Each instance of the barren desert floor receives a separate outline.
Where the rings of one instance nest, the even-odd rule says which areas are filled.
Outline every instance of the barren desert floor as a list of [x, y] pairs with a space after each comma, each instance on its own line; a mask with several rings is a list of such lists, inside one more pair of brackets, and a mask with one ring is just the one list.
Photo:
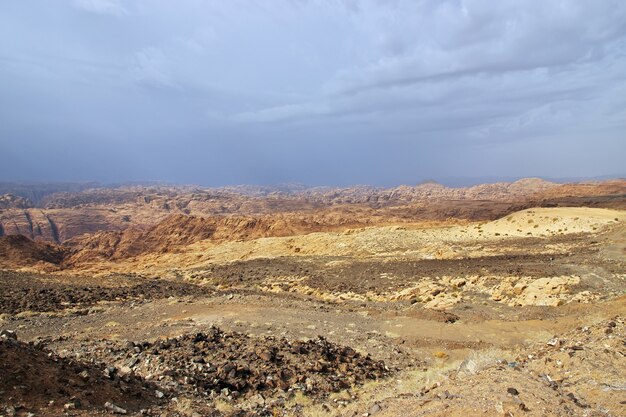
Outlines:
[[[475, 416], [626, 416], [626, 211], [618, 207], [549, 206], [524, 208], [490, 219], [393, 220], [292, 233], [272, 232], [243, 234], [235, 226], [232, 239], [224, 230], [219, 238], [185, 238], [181, 230], [203, 237], [198, 224], [174, 227], [88, 234], [68, 245], [3, 236], [0, 279], [0, 416], [83, 416], [117, 414], [159, 416]], [[151, 242], [156, 236], [167, 244]]]

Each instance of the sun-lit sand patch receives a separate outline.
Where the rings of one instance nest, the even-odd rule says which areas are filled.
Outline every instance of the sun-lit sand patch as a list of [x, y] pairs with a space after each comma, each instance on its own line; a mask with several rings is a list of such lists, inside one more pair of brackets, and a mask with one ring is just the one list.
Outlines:
[[570, 207], [566, 208], [534, 208], [515, 213], [498, 220], [482, 225], [483, 234], [494, 235], [498, 232], [500, 236], [548, 236], [577, 233], [589, 233], [597, 231], [602, 228], [626, 219], [626, 213], [620, 211], [605, 209], [578, 207]]

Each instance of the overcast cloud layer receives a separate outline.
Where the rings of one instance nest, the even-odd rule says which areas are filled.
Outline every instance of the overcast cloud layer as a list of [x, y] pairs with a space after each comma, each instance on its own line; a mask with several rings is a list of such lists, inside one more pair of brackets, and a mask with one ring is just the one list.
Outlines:
[[292, 181], [326, 185], [414, 183], [427, 178], [470, 177], [587, 177], [626, 174], [626, 2], [622, 0], [567, 1], [473, 0], [316, 0], [228, 1], [216, 0], [4, 0], [0, 4], [0, 180], [156, 180], [213, 185], [241, 183], [276, 183]]

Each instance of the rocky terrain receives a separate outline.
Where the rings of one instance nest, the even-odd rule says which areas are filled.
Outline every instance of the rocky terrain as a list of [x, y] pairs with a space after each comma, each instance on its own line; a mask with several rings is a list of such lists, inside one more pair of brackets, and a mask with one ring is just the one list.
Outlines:
[[273, 229], [280, 229], [283, 222], [288, 226], [282, 235], [294, 234], [293, 228], [298, 225], [296, 233], [406, 222], [445, 221], [450, 219], [493, 220], [520, 209], [539, 206], [580, 206], [618, 208], [626, 207], [626, 180], [613, 180], [604, 182], [559, 184], [537, 179], [525, 179], [510, 183], [486, 184], [463, 188], [454, 188], [432, 183], [386, 189], [371, 187], [357, 187], [338, 189], [319, 187], [283, 187], [273, 188], [251, 187], [229, 187], [218, 189], [184, 186], [130, 186], [87, 188], [96, 184], [31, 185], [0, 183], [0, 235], [22, 234], [32, 239], [60, 243], [82, 235], [102, 231], [113, 231], [154, 226], [169, 216], [179, 214], [203, 217], [243, 216], [249, 219], [261, 219], [266, 223], [278, 223]]
[[[3, 397], [10, 399], [10, 404], [3, 403], [2, 412], [8, 415], [24, 415], [33, 414], [29, 410], [38, 410], [38, 414], [52, 416], [67, 414], [83, 414], [78, 410], [92, 407], [92, 403], [101, 405], [103, 410], [114, 412], [135, 412], [160, 402], [153, 394], [155, 386], [137, 377], [130, 375], [117, 379], [105, 377], [106, 368], [59, 357], [53, 352], [47, 350], [40, 345], [26, 343], [15, 340], [10, 333], [6, 332], [0, 337], [0, 354], [3, 360], [0, 364], [0, 370], [3, 376], [0, 380], [0, 387]], [[114, 402], [125, 404], [126, 409], [116, 406]]]
[[0, 416], [166, 415], [171, 416], [396, 416], [445, 416], [478, 415], [509, 416], [620, 416], [626, 413], [626, 180], [561, 185], [531, 178], [514, 182], [452, 189], [435, 183], [389, 189], [374, 188], [236, 187], [209, 189], [157, 185], [108, 188], [83, 185], [32, 186], [1, 184], [0, 213]]
[[[407, 414], [403, 406], [415, 403], [406, 399], [389, 401], [380, 416], [404, 415], [421, 416], [504, 415], [543, 416], [550, 415], [574, 416], [579, 415], [591, 416], [622, 415], [626, 412], [626, 402], [624, 394], [624, 374], [623, 365], [626, 357], [625, 332], [625, 320], [623, 316], [618, 316], [588, 326], [584, 326], [533, 345], [521, 354], [509, 360], [492, 352], [471, 355], [454, 370], [432, 386], [413, 396], [419, 398], [419, 409]], [[468, 393], [467, 384], [471, 384], [475, 389]]]

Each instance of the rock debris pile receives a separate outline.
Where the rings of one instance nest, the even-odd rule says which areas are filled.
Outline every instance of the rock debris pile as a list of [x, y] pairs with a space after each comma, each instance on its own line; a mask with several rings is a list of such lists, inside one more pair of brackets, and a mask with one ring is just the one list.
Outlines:
[[252, 396], [259, 393], [270, 395], [281, 392], [298, 390], [309, 396], [318, 397], [386, 376], [390, 371], [382, 361], [375, 361], [369, 356], [364, 356], [349, 347], [338, 346], [321, 337], [306, 341], [292, 341], [270, 337], [256, 338], [237, 333], [224, 332], [214, 326], [205, 333], [187, 334], [174, 338], [142, 343], [104, 341], [82, 347], [76, 354], [94, 357], [103, 362], [114, 365], [109, 368], [110, 374], [138, 374], [158, 383], [165, 392], [198, 394], [209, 397], [223, 396], [232, 399]]

